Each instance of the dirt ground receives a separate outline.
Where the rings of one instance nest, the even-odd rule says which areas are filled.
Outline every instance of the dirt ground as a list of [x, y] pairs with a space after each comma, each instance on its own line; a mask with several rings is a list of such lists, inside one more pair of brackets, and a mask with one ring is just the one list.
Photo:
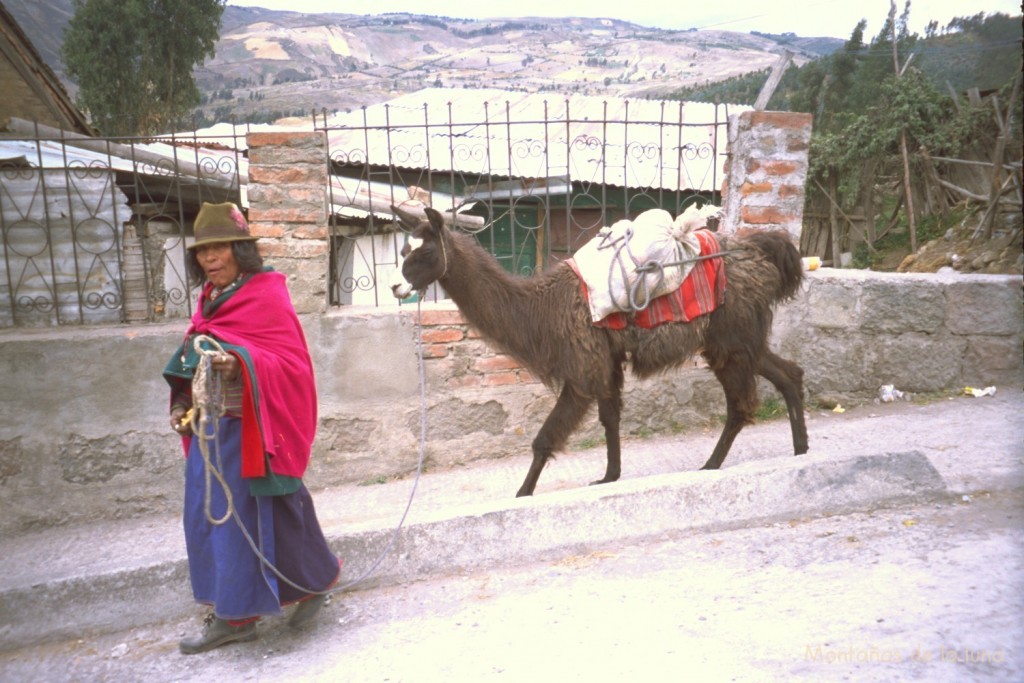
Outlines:
[[1022, 240], [1021, 215], [1003, 215], [997, 222], [998, 226], [990, 240], [983, 235], [976, 235], [981, 216], [976, 214], [947, 229], [942, 237], [925, 242], [915, 254], [909, 254], [907, 249], [897, 250], [886, 256], [877, 270], [895, 270], [899, 272], [936, 272], [945, 266], [964, 273], [1007, 274], [1024, 274], [1024, 244]]

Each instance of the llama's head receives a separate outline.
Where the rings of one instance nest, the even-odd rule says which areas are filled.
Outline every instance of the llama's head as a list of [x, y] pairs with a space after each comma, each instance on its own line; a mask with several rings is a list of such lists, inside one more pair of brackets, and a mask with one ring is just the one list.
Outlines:
[[442, 215], [431, 207], [425, 207], [424, 211], [426, 218], [393, 206], [392, 209], [409, 232], [409, 236], [401, 251], [396, 271], [391, 283], [391, 290], [396, 298], [405, 299], [415, 291], [423, 291], [432, 283], [444, 276], [447, 271], [448, 263], [445, 242], [445, 227]]

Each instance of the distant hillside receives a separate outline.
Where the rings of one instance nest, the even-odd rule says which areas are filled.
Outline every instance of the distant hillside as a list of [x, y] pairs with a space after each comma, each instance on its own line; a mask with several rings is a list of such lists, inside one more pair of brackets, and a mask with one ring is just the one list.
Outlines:
[[63, 41], [64, 30], [73, 15], [71, 0], [0, 0], [25, 33], [32, 41], [34, 46], [46, 64], [51, 67], [62, 81], [67, 82], [60, 59], [60, 47]]
[[[981, 92], [1000, 89], [1012, 81], [1021, 70], [1022, 17], [996, 14], [984, 18], [970, 17], [962, 21], [956, 31], [920, 39], [902, 58], [909, 59], [912, 67], [921, 71], [943, 92], [949, 89], [961, 93], [977, 88]], [[674, 98], [753, 104], [768, 78], [770, 69], [745, 73], [725, 80], [686, 87], [670, 95]], [[769, 103], [769, 108], [789, 110], [789, 96], [801, 87], [800, 69], [790, 69], [786, 73]], [[879, 60], [891, 64], [891, 49], [887, 46], [881, 54], [867, 47], [857, 57], [862, 64], [869, 60]], [[802, 40], [787, 34], [774, 37], [781, 41], [792, 40], [801, 45]]]
[[[230, 6], [225, 9], [216, 56], [195, 72], [203, 98], [200, 123], [231, 119], [261, 121], [322, 110], [351, 110], [430, 86], [476, 88], [489, 87], [536, 92], [689, 99], [752, 104], [782, 49], [792, 50], [797, 67], [841, 48], [843, 40], [782, 34], [706, 30], [666, 31], [610, 19], [520, 17], [497, 20], [474, 20], [402, 13], [376, 15], [312, 14]], [[921, 40], [914, 65], [958, 90], [998, 87], [1020, 68], [1020, 22], [987, 22], [998, 27], [999, 35], [974, 32], [969, 24], [960, 32]], [[46, 61], [66, 83], [59, 55], [63, 32], [72, 15], [72, 0], [2, 0]], [[797, 74], [792, 69], [776, 93], [782, 98]]]
[[938, 85], [948, 84], [956, 91], [961, 92], [978, 87], [981, 91], [997, 89], [1013, 79], [1021, 71], [1022, 45], [1022, 16], [993, 15], [978, 22], [973, 17], [965, 21], [961, 31], [928, 39], [920, 43], [915, 66], [927, 74]]
[[[770, 67], [784, 45], [797, 53], [798, 64], [841, 47], [842, 40], [715, 31], [665, 31], [609, 19], [543, 19], [526, 17], [497, 20], [475, 20], [396, 13], [381, 15], [311, 14], [229, 6], [225, 9], [216, 56], [195, 73], [204, 98], [203, 113], [206, 120], [265, 120], [322, 109], [349, 110], [429, 86], [506, 89], [658, 98], [685, 86], [719, 80]], [[72, 14], [71, 0], [3, 0], [48, 64], [64, 79], [59, 50], [64, 29]]]

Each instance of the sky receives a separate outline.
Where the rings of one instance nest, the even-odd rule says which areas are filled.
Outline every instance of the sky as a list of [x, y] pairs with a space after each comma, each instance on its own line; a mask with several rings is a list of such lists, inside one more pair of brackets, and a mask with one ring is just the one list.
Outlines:
[[[371, 3], [347, 3], [336, 0], [229, 0], [228, 5], [261, 7], [277, 10], [355, 14], [378, 14], [390, 12], [406, 12], [471, 19], [505, 17], [604, 17], [625, 20], [639, 25], [667, 29], [714, 29], [747, 32], [754, 30], [769, 33], [792, 32], [802, 37], [831, 37], [847, 39], [860, 19], [867, 20], [866, 39], [876, 36], [889, 12], [890, 0], [810, 0], [806, 2], [751, 0], [728, 0], [716, 2], [674, 2], [663, 0], [631, 0], [627, 2], [606, 0], [493, 0], [489, 2], [469, 3], [464, 0], [376, 0]], [[1013, 16], [1021, 14], [1020, 0], [981, 0], [967, 4], [962, 0], [912, 0], [910, 15], [910, 31], [923, 35], [928, 22], [935, 19], [941, 29], [954, 17], [999, 12]], [[902, 14], [905, 0], [897, 0], [897, 14]]]

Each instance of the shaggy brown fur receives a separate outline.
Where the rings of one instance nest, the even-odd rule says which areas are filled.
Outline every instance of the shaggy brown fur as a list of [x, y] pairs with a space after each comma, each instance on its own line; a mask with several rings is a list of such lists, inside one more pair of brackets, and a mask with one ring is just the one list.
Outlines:
[[770, 351], [767, 343], [775, 304], [796, 294], [803, 275], [799, 254], [786, 233], [759, 233], [732, 241], [724, 258], [727, 280], [726, 304], [688, 323], [667, 323], [648, 330], [631, 326], [619, 332], [593, 326], [577, 276], [562, 263], [539, 276], [519, 277], [509, 274], [470, 236], [447, 230], [439, 213], [428, 208], [426, 222], [395, 208], [402, 221], [423, 244], [403, 254], [402, 275], [415, 290], [423, 290], [436, 280], [451, 297], [465, 318], [489, 343], [518, 360], [547, 385], [560, 389], [556, 403], [533, 442], [533, 461], [517, 496], [532, 495], [543, 467], [556, 451], [561, 450], [596, 400], [607, 443], [607, 470], [598, 483], [616, 481], [622, 472], [619, 428], [625, 365], [628, 360], [636, 377], [647, 377], [677, 367], [700, 351], [724, 388], [727, 402], [727, 420], [717, 445], [702, 469], [719, 469], [740, 429], [751, 421], [758, 404], [755, 375], [762, 375], [777, 387], [786, 400], [796, 455], [808, 450], [803, 410], [802, 369]]

